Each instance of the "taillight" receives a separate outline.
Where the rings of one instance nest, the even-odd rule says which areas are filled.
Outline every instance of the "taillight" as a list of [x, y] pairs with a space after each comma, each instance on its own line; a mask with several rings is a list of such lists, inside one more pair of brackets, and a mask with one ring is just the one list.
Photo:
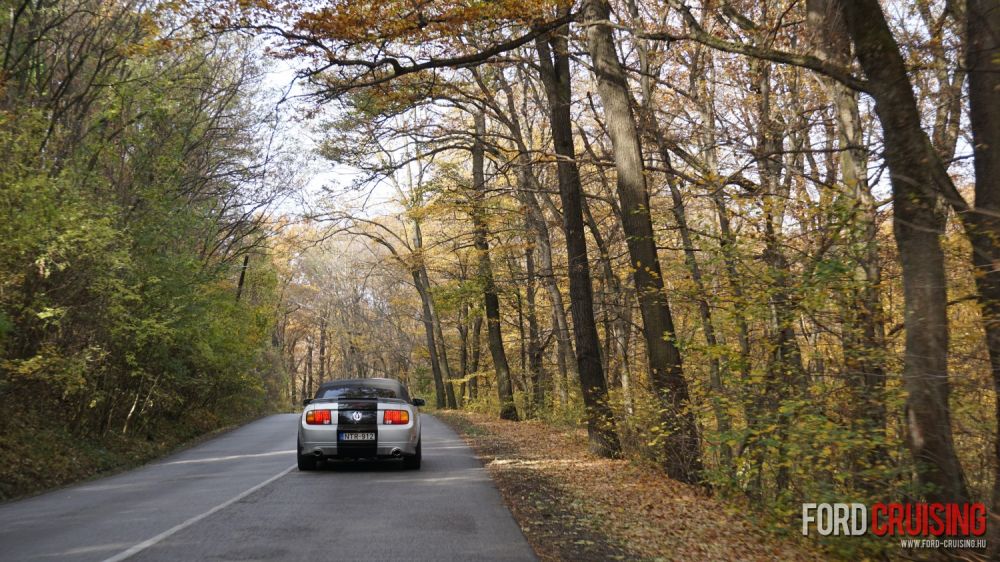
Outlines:
[[383, 417], [383, 424], [390, 425], [394, 425], [405, 424], [409, 422], [409, 412], [405, 410], [385, 410]]
[[306, 412], [306, 423], [312, 425], [329, 425], [332, 423], [331, 410], [311, 410]]

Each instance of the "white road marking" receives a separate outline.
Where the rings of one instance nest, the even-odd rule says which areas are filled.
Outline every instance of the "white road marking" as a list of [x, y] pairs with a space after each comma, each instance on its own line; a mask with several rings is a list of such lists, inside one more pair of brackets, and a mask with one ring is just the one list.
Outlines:
[[216, 506], [205, 512], [191, 518], [153, 537], [135, 545], [130, 548], [104, 560], [104, 562], [118, 562], [129, 558], [209, 516], [243, 499], [292, 471], [297, 466], [293, 465], [263, 482], [256, 485], [225, 502]]
[[162, 463], [166, 465], [173, 465], [217, 462], [242, 459], [282, 455], [291, 455], [297, 452], [293, 449], [288, 450], [274, 451], [265, 453], [227, 456], [174, 461]]

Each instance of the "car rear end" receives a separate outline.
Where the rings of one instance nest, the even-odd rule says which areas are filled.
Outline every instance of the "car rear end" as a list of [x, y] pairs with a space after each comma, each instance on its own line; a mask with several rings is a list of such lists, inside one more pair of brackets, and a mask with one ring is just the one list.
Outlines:
[[299, 434], [303, 453], [323, 458], [399, 458], [405, 455], [414, 455], [419, 437], [418, 418], [414, 406], [401, 403], [383, 403], [370, 401], [316, 402], [307, 405], [301, 419]]
[[[375, 393], [365, 391], [364, 383], [351, 385], [344, 384], [348, 391], [340, 392], [321, 389], [313, 400], [305, 406], [298, 429], [298, 449], [300, 469], [309, 470], [317, 461], [329, 459], [405, 459], [408, 465], [419, 464], [420, 448], [420, 428], [419, 411], [404, 392], [378, 392], [379, 397], [357, 398]], [[359, 388], [363, 391], [352, 391]]]

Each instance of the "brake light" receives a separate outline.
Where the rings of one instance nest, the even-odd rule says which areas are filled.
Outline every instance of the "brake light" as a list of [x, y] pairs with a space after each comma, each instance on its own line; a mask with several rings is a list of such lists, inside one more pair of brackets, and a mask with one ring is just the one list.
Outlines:
[[310, 425], [329, 425], [332, 423], [331, 410], [311, 410], [306, 412], [306, 423]]
[[405, 424], [409, 422], [409, 412], [405, 410], [385, 410], [383, 417], [383, 424], [390, 425], [394, 425]]

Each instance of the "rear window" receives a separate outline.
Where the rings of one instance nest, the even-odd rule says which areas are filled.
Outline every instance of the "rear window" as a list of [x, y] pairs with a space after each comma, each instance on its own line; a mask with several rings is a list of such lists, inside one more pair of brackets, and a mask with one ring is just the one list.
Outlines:
[[335, 399], [340, 400], [363, 399], [396, 399], [400, 398], [395, 390], [387, 388], [383, 388], [371, 386], [353, 385], [346, 385], [339, 387], [329, 387], [321, 390], [316, 398], [323, 399]]

